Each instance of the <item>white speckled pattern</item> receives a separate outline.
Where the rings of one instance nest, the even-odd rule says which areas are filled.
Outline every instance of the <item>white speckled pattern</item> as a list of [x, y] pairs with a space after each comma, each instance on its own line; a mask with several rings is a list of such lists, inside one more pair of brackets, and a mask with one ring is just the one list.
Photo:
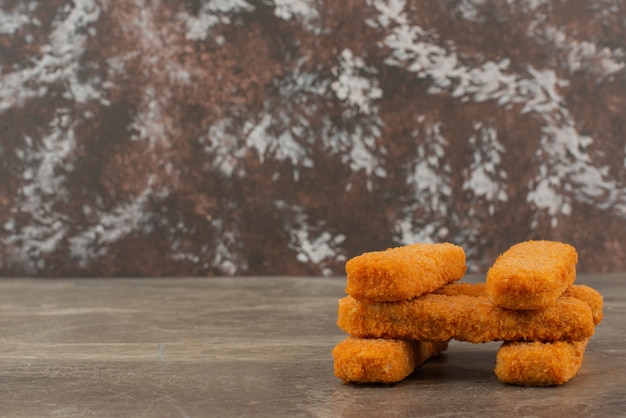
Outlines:
[[0, 275], [84, 276], [342, 275], [345, 260], [363, 252], [407, 243], [451, 241], [467, 249], [469, 271], [485, 271], [501, 251], [516, 242], [538, 238], [570, 242], [581, 253], [580, 271], [625, 271], [626, 189], [626, 3], [619, 0], [593, 0], [572, 4], [555, 0], [413, 0], [313, 1], [193, 0], [184, 2], [139, 0], [122, 4], [108, 0], [8, 1], [0, 2]]

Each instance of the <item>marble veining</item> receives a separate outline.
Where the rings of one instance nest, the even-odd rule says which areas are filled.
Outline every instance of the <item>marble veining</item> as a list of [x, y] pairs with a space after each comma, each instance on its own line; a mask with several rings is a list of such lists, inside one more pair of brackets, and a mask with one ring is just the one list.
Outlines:
[[[456, 417], [467, 416], [499, 417], [508, 415], [558, 418], [584, 415], [592, 417], [621, 416], [626, 408], [626, 351], [624, 347], [626, 300], [623, 274], [604, 275], [588, 274], [579, 276], [576, 282], [594, 287], [604, 295], [604, 319], [589, 342], [581, 370], [569, 383], [553, 388], [516, 387], [499, 382], [493, 372], [498, 343], [474, 344], [452, 341], [447, 352], [421, 366], [412, 376], [394, 385], [357, 386], [345, 384], [334, 376], [331, 349], [346, 336], [336, 326], [337, 300], [345, 294], [345, 277], [295, 277], [122, 279], [0, 279], [0, 384], [2, 388], [0, 416], [21, 417], [149, 416], [154, 417], [353, 417], [410, 416]], [[25, 315], [13, 306], [17, 299], [34, 314]], [[462, 280], [483, 281], [484, 277], [472, 274]]]

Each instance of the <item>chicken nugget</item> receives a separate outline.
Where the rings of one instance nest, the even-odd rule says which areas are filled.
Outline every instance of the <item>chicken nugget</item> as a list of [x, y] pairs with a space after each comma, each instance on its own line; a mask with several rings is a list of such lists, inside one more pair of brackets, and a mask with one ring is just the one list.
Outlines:
[[574, 377], [581, 367], [588, 339], [573, 342], [559, 341], [551, 343], [531, 342], [504, 342], [498, 351], [496, 358], [495, 374], [501, 382], [518, 385], [529, 386], [547, 386], [562, 385]]
[[420, 365], [430, 358], [447, 349], [447, 342], [436, 342], [390, 339], [364, 339], [349, 337], [336, 345], [332, 352], [334, 359], [334, 372], [337, 377], [348, 383], [393, 383], [401, 381], [412, 373]]
[[365, 338], [391, 338], [436, 341], [447, 341], [453, 339], [475, 343], [494, 341], [552, 341], [565, 340], [576, 341], [590, 337], [595, 332], [591, 308], [584, 302], [572, 297], [562, 297], [544, 310], [511, 310], [495, 306], [486, 296], [479, 296], [427, 294], [409, 301], [366, 303], [347, 296], [339, 300], [337, 325], [349, 335]]
[[603, 320], [603, 297], [597, 290], [585, 285], [570, 285], [566, 290], [563, 295], [573, 297], [583, 301], [589, 305], [592, 311], [594, 323], [594, 325], [598, 325]]
[[427, 244], [423, 243], [410, 245], [379, 251], [365, 253], [346, 261], [347, 285], [345, 291], [356, 299], [370, 301], [397, 301], [411, 299], [434, 290], [445, 284], [462, 278], [466, 271], [466, 256], [463, 248], [450, 243]]
[[[590, 307], [592, 312], [594, 325], [598, 325], [603, 320], [603, 297], [598, 291], [588, 286], [580, 284], [574, 284], [567, 287], [562, 296], [566, 296], [573, 297], [587, 303]], [[459, 295], [476, 296], [486, 296], [485, 283], [472, 283], [456, 282], [445, 285], [431, 293], [451, 296]]]
[[449, 296], [462, 295], [477, 297], [479, 296], [486, 297], [485, 283], [477, 283], [455, 282], [442, 286], [431, 293], [436, 294], [445, 295]]
[[574, 247], [564, 243], [544, 240], [522, 242], [513, 246], [499, 256], [488, 271], [486, 278], [486, 290], [487, 294], [494, 304], [504, 308], [529, 310], [542, 309], [553, 303], [575, 279], [578, 256]]

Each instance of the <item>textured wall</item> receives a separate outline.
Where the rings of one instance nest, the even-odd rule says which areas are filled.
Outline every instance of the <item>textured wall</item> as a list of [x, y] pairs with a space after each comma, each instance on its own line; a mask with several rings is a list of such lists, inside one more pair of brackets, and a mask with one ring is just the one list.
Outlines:
[[452, 241], [465, 247], [471, 271], [484, 271], [501, 251], [516, 242], [533, 238], [561, 240], [577, 246], [582, 271], [626, 270], [626, 2], [619, 0], [363, 0], [73, 0], [1, 0], [0, 5], [0, 274], [40, 276], [342, 274], [345, 260], [364, 251], [420, 241]]

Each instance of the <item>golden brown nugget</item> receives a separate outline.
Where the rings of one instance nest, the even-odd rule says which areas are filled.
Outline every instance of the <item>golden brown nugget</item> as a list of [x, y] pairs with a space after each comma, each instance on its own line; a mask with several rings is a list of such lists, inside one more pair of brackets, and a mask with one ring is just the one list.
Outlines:
[[[592, 311], [594, 325], [598, 325], [603, 318], [603, 298], [601, 294], [594, 289], [588, 286], [575, 284], [569, 286], [562, 295], [576, 298], [588, 304]], [[476, 296], [486, 296], [485, 283], [474, 283], [456, 282], [445, 285], [431, 293], [452, 296], [459, 295]]]
[[542, 309], [553, 303], [575, 279], [578, 256], [574, 247], [565, 243], [550, 241], [526, 241], [514, 245], [497, 258], [495, 262], [488, 271], [486, 278], [486, 291], [493, 303], [504, 308], [529, 310]]
[[401, 381], [412, 373], [420, 365], [430, 358], [447, 349], [447, 342], [435, 342], [388, 339], [364, 339], [349, 337], [336, 345], [333, 350], [334, 364], [334, 372], [337, 377], [348, 383], [393, 383]]
[[594, 325], [598, 325], [603, 319], [603, 297], [597, 290], [585, 285], [570, 285], [562, 295], [576, 298], [583, 301], [589, 305], [592, 311]]
[[485, 283], [477, 283], [455, 282], [442, 286], [431, 293], [438, 294], [450, 296], [463, 295], [477, 297], [481, 296], [486, 297]]
[[397, 301], [411, 299], [434, 290], [445, 284], [462, 278], [466, 271], [466, 257], [463, 248], [450, 243], [426, 244], [421, 243], [372, 252], [365, 253], [346, 261], [347, 283], [346, 292], [356, 299], [370, 301]]
[[588, 339], [582, 341], [572, 342], [559, 341], [552, 343], [528, 342], [515, 343], [507, 342], [502, 345], [498, 351], [496, 358], [495, 374], [501, 382], [526, 386], [548, 386], [561, 385], [573, 378], [581, 367]]
[[347, 296], [339, 300], [337, 325], [349, 335], [365, 338], [391, 338], [436, 341], [447, 341], [453, 339], [475, 343], [494, 341], [552, 341], [565, 340], [576, 341], [590, 337], [595, 332], [591, 308], [584, 302], [572, 297], [562, 297], [550, 306], [542, 310], [529, 310], [519, 311], [502, 308], [495, 305], [485, 296], [476, 297], [463, 295], [449, 296], [437, 294], [428, 294], [409, 301], [366, 303]]

